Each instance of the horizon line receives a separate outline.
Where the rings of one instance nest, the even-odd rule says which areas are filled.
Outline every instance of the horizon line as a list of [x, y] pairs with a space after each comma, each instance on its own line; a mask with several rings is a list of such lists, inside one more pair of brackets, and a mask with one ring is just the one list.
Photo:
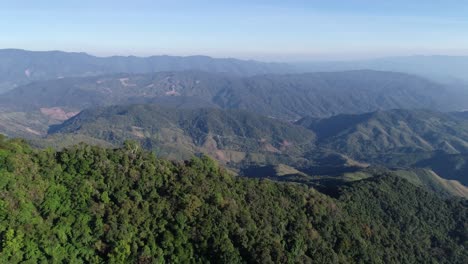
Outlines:
[[[120, 54], [116, 53], [112, 55], [104, 55], [86, 51], [75, 51], [55, 49], [37, 49], [37, 50], [21, 48], [13, 48], [10, 47], [6, 48], [0, 48], [0, 51], [18, 51], [27, 52], [48, 53], [55, 52], [59, 53], [80, 54], [104, 59], [113, 57], [138, 58], [142, 59], [156, 57], [165, 57], [188, 58], [193, 58], [195, 57], [224, 60], [236, 60], [256, 62], [281, 64], [294, 63], [321, 62], [344, 62], [363, 61], [387, 59], [421, 57], [468, 57], [468, 54], [461, 54], [457, 55], [451, 54], [419, 54], [403, 55], [373, 56], [369, 58], [361, 58], [337, 59], [324, 59], [322, 58], [284, 61], [280, 60], [266, 60], [251, 58], [244, 58], [233, 56], [218, 56], [206, 55], [197, 53], [184, 55], [180, 54], [167, 54], [163, 53], [159, 54], [144, 55], [126, 54]], [[277, 56], [288, 56], [284, 54], [277, 54]], [[303, 56], [315, 56], [310, 54]]]

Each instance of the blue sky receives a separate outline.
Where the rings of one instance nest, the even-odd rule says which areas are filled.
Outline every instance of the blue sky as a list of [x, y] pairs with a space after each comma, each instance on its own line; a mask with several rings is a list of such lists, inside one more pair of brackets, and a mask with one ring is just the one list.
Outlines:
[[125, 1], [117, 0], [80, 0], [6, 1], [0, 0], [0, 48], [20, 48], [34, 50], [53, 50], [82, 51], [101, 56], [114, 55], [133, 55], [144, 56], [157, 54], [184, 55], [202, 54], [217, 57], [236, 57], [275, 61], [370, 58], [375, 57], [422, 54], [468, 55], [468, 1], [441, 0], [437, 1], [403, 0], [316, 0], [303, 1], [289, 0], [278, 1], [250, 0], [224, 1], [190, 0], [154, 1], [142, 0]]

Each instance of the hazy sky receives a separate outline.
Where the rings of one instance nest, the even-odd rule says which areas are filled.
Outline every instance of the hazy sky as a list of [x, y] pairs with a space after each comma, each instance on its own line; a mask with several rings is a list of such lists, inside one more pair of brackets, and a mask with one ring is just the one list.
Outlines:
[[203, 54], [218, 57], [234, 57], [270, 60], [343, 59], [420, 54], [452, 54], [468, 55], [468, 1], [456, 0], [309, 0], [305, 1], [293, 0], [248, 0], [227, 1], [217, 0], [188, 0], [154, 1], [138, 0], [127, 1], [119, 0], [38, 0], [32, 1], [12, 0], [8, 1], [0, 0], [0, 48], [19, 48], [35, 50], [51, 50], [82, 51], [101, 56], [118, 54], [143, 56], [157, 54], [182, 55]]

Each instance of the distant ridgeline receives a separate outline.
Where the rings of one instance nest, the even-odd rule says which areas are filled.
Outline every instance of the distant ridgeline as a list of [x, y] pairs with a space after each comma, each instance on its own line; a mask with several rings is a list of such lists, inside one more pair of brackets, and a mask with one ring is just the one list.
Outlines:
[[[163, 72], [148, 74], [117, 74], [88, 77], [55, 79], [30, 83], [16, 88], [0, 96], [0, 107], [13, 111], [44, 111], [44, 109], [59, 108], [65, 111], [77, 111], [91, 107], [124, 104], [156, 102], [168, 106], [178, 105], [181, 107], [197, 105], [213, 106], [225, 109], [239, 109], [277, 118], [293, 120], [307, 116], [318, 117], [327, 117], [339, 114], [354, 114], [386, 109], [403, 108], [408, 109], [458, 110], [468, 107], [466, 100], [468, 96], [462, 95], [444, 86], [419, 77], [401, 73], [370, 71], [363, 70], [344, 72], [292, 74], [284, 75], [262, 75], [243, 77], [228, 74], [193, 71], [183, 72]], [[191, 104], [187, 98], [191, 98], [197, 103]]]
[[173, 162], [155, 157], [153, 153], [142, 150], [138, 144], [126, 141], [121, 149], [95, 147], [83, 144], [58, 151], [33, 149], [20, 140], [7, 140], [0, 138], [0, 263], [29, 262], [118, 263], [356, 263], [468, 263], [468, 253], [466, 249], [468, 214], [466, 201], [453, 199], [445, 200], [414, 185], [405, 179], [387, 174], [373, 174], [370, 178], [338, 187], [330, 197], [304, 185], [234, 177], [215, 162], [205, 156], [184, 162]]
[[144, 74], [125, 73], [83, 77], [72, 77], [33, 82], [16, 88], [0, 95], [0, 132], [11, 137], [23, 137], [27, 138], [46, 136], [50, 124], [59, 124], [83, 110], [98, 107], [118, 105], [151, 104], [178, 109], [213, 108], [228, 110], [243, 110], [248, 112], [286, 121], [293, 121], [308, 117], [317, 118], [325, 118], [341, 114], [362, 114], [380, 110], [403, 109], [428, 109], [434, 111], [449, 111], [467, 108], [468, 96], [445, 86], [420, 77], [399, 73], [360, 70], [362, 71], [276, 75], [272, 74], [249, 76], [240, 76], [227, 73], [212, 73], [196, 71], [172, 72], [163, 72]]
[[190, 56], [186, 57], [170, 56], [157, 56], [145, 57], [125, 56], [97, 57], [84, 53], [53, 51], [38, 52], [15, 49], [0, 49], [0, 92], [6, 91], [33, 81], [48, 80], [69, 77], [75, 77], [92, 76], [115, 73], [147, 73], [167, 71], [200, 70], [200, 71], [229, 73], [234, 75], [245, 76], [259, 74], [292, 72], [296, 70], [290, 65], [279, 63], [267, 63], [234, 59], [217, 59], [206, 56]]
[[0, 91], [5, 91], [33, 81], [45, 80], [70, 77], [94, 76], [103, 74], [122, 73], [146, 73], [170, 71], [196, 70], [210, 72], [227, 73], [240, 76], [249, 76], [263, 74], [278, 74], [312, 72], [331, 72], [368, 69], [372, 70], [400, 72], [419, 75], [436, 81], [459, 84], [467, 81], [468, 56], [417, 56], [386, 58], [370, 60], [354, 61], [311, 62], [297, 63], [270, 63], [248, 60], [211, 58], [207, 56], [189, 56], [185, 57], [171, 56], [155, 56], [145, 57], [125, 56], [97, 57], [84, 53], [56, 51], [31, 51], [15, 49], [0, 49]]

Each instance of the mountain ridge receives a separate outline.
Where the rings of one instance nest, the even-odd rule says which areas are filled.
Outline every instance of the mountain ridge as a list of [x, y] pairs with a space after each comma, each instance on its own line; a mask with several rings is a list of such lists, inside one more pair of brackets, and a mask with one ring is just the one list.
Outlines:
[[296, 123], [304, 125], [317, 133], [318, 139], [323, 144], [327, 144], [338, 139], [342, 141], [332, 143], [334, 145], [333, 149], [339, 149], [348, 154], [356, 152], [354, 148], [358, 141], [367, 146], [358, 152], [363, 153], [363, 156], [377, 152], [394, 151], [394, 148], [409, 148], [413, 147], [417, 150], [426, 151], [442, 150], [451, 153], [464, 153], [468, 151], [468, 122], [451, 114], [440, 113], [428, 110], [417, 110], [395, 109], [394, 110], [378, 111], [363, 114], [353, 115], [342, 114], [326, 119], [304, 118]]
[[157, 148], [163, 153], [189, 158], [193, 154], [200, 152], [211, 155], [222, 161], [227, 162], [231, 161], [240, 162], [247, 154], [262, 153], [269, 155], [301, 151], [303, 145], [313, 146], [315, 139], [314, 133], [300, 126], [296, 126], [286, 122], [252, 114], [242, 110], [225, 110], [204, 108], [200, 109], [178, 109], [162, 107], [145, 103], [144, 105], [117, 106], [104, 107], [85, 110], [60, 125], [52, 126], [48, 134], [52, 136], [59, 134], [81, 134], [103, 140], [120, 145], [127, 139], [137, 140], [151, 148]]
[[167, 55], [143, 57], [129, 56], [121, 56], [97, 57], [86, 53], [80, 52], [48, 51], [31, 51], [16, 49], [0, 49], [0, 93], [28, 83], [32, 81], [52, 79], [67, 77], [90, 76], [95, 76], [105, 74], [124, 72], [131, 73], [145, 73], [165, 71], [198, 70], [202, 70], [214, 72], [225, 72], [237, 75], [252, 75], [264, 73], [294, 72], [291, 66], [280, 63], [270, 63], [251, 60], [242, 60], [231, 58], [214, 58], [207, 56], [171, 56]]
[[0, 106], [22, 111], [47, 107], [66, 107], [81, 110], [88, 107], [105, 105], [122, 104], [132, 100], [184, 96], [189, 96], [207, 101], [226, 109], [242, 109], [269, 116], [285, 119], [295, 119], [307, 116], [324, 117], [342, 113], [363, 113], [381, 109], [404, 108], [429, 108], [457, 110], [463, 106], [450, 105], [445, 102], [458, 95], [450, 93], [444, 86], [419, 77], [400, 73], [363, 70], [331, 73], [314, 73], [271, 75], [259, 75], [251, 77], [239, 77], [227, 74], [200, 72], [202, 71], [165, 72], [146, 74], [116, 74], [88, 77], [77, 77], [37, 82], [19, 87], [0, 96]]

